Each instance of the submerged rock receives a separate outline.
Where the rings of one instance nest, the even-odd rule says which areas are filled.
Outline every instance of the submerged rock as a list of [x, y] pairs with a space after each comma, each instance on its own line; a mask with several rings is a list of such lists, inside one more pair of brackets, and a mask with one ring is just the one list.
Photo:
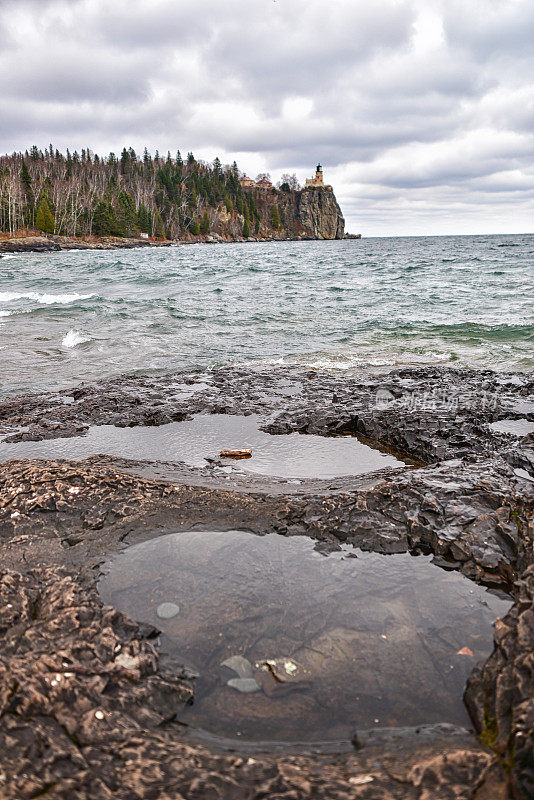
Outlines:
[[164, 602], [158, 606], [156, 612], [158, 617], [162, 619], [169, 619], [175, 616], [180, 612], [180, 608], [177, 604], [170, 602]]
[[238, 677], [244, 679], [253, 677], [253, 669], [251, 663], [244, 657], [240, 655], [236, 655], [227, 659], [221, 663], [221, 667], [225, 667], [235, 672]]
[[230, 687], [242, 693], [254, 693], [260, 691], [260, 687], [254, 678], [233, 678], [228, 681], [227, 684]]

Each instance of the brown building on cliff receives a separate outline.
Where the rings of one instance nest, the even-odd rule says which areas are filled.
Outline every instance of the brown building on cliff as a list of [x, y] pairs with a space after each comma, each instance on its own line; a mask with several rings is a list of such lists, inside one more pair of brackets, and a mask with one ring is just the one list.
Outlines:
[[271, 181], [264, 177], [263, 177], [255, 184], [255, 188], [267, 190], [273, 189], [273, 185]]

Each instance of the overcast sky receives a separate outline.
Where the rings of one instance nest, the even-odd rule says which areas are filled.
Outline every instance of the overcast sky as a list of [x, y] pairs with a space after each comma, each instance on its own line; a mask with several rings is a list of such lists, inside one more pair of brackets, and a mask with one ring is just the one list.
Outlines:
[[198, 158], [236, 161], [250, 176], [267, 170], [276, 182], [283, 172], [295, 172], [302, 182], [320, 160], [345, 214], [349, 231], [371, 235], [534, 232], [534, 0], [271, 0], [0, 0], [0, 151], [10, 152], [36, 145], [119, 153], [123, 146], [160, 151], [192, 150]]

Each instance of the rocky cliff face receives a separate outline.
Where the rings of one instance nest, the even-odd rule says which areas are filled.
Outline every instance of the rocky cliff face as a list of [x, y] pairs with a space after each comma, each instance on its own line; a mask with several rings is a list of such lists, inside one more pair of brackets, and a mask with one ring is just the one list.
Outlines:
[[[265, 236], [279, 239], [292, 238], [341, 239], [344, 235], [344, 219], [334, 193], [331, 189], [319, 187], [287, 192], [282, 191], [255, 193], [256, 204], [262, 220], [258, 233], [260, 237]], [[280, 219], [280, 228], [275, 230], [271, 223], [273, 206], [278, 208]], [[242, 228], [243, 221], [241, 217], [239, 221]], [[239, 224], [236, 229], [240, 233]]]
[[318, 239], [343, 239], [345, 222], [333, 191], [326, 188], [303, 189], [298, 199], [298, 208], [297, 212], [298, 220], [307, 233]]

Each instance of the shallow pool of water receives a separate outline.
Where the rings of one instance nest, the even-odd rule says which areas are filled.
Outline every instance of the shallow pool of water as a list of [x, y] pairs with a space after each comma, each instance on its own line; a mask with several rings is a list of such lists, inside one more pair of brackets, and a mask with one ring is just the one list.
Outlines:
[[337, 741], [350, 738], [356, 729], [383, 726], [409, 726], [443, 721], [469, 725], [462, 698], [465, 681], [475, 663], [491, 654], [493, 621], [506, 612], [511, 604], [458, 574], [438, 569], [428, 557], [405, 554], [386, 556], [348, 548], [325, 557], [314, 550], [315, 542], [307, 537], [259, 536], [239, 531], [219, 532], [205, 531], [172, 534], [131, 546], [108, 562], [99, 588], [104, 600], [138, 620], [156, 625], [162, 632], [161, 648], [198, 672], [194, 704], [182, 713], [180, 721], [219, 736], [264, 741]]
[[505, 419], [490, 423], [489, 427], [493, 430], [503, 433], [507, 433], [515, 436], [522, 437], [534, 432], [534, 423], [526, 419]]
[[401, 467], [405, 464], [389, 454], [370, 447], [352, 436], [332, 437], [299, 434], [271, 435], [260, 430], [261, 419], [257, 415], [243, 416], [215, 414], [211, 415], [196, 415], [191, 421], [177, 422], [155, 427], [120, 428], [110, 425], [92, 426], [84, 437], [80, 437], [13, 443], [0, 442], [0, 461], [16, 458], [54, 458], [83, 459], [95, 454], [105, 454], [126, 458], [156, 461], [180, 461], [195, 467], [207, 466], [205, 459], [218, 457], [222, 449], [252, 448], [252, 458], [237, 461], [228, 459], [224, 462], [241, 470], [265, 475], [292, 478], [330, 478], [345, 475], [358, 475], [389, 467]]

